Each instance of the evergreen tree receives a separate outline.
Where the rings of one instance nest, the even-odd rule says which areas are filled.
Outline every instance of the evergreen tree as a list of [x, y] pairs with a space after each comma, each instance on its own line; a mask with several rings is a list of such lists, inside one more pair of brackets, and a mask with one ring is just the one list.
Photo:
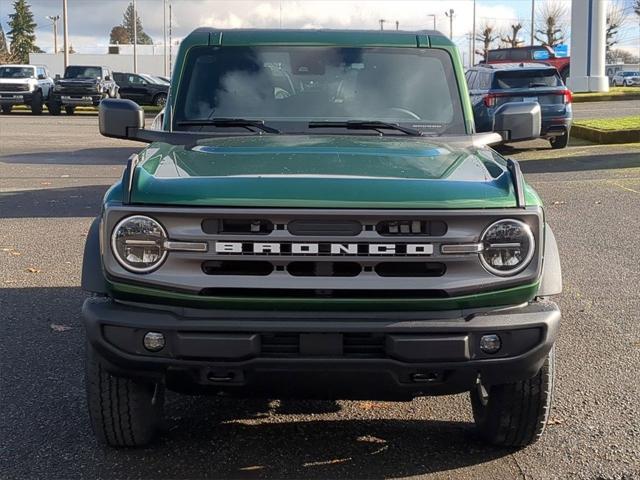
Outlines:
[[10, 63], [10, 54], [6, 39], [6, 38], [1, 22], [0, 25], [0, 64], [5, 63]]
[[[124, 13], [122, 26], [126, 29], [129, 39], [129, 44], [132, 44], [134, 39], [134, 10], [133, 3], [130, 3]], [[137, 38], [137, 44], [148, 45], [154, 44], [153, 43], [152, 39], [144, 32], [139, 14], [136, 10]]]
[[11, 50], [14, 61], [24, 63], [29, 63], [29, 53], [40, 53], [43, 51], [36, 46], [35, 28], [37, 24], [33, 21], [33, 16], [30, 5], [24, 0], [15, 0], [13, 5], [14, 9], [14, 13], [9, 15], [10, 18], [9, 23], [10, 30], [7, 35], [11, 37]]

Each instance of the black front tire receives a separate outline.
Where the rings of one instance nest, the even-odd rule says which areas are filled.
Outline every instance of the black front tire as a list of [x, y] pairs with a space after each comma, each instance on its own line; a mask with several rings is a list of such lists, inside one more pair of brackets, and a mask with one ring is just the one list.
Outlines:
[[505, 447], [523, 447], [534, 443], [540, 439], [545, 429], [551, 405], [555, 373], [555, 357], [553, 347], [539, 372], [532, 378], [514, 383], [490, 386], [476, 389], [471, 392], [471, 401], [474, 419], [480, 434], [484, 439], [495, 445]]
[[33, 94], [31, 102], [31, 110], [32, 114], [37, 115], [38, 115], [42, 114], [43, 110], [43, 105], [44, 107], [42, 92], [38, 91]]
[[103, 443], [115, 447], [135, 447], [147, 445], [154, 439], [163, 421], [164, 386], [154, 383], [117, 377], [109, 373], [105, 368], [100, 358], [91, 345], [87, 344], [86, 372], [85, 376], [86, 392], [90, 419], [93, 430], [98, 440]]
[[0, 108], [3, 114], [7, 114], [11, 113], [12, 109], [12, 105], [2, 105]]
[[74, 115], [76, 107], [74, 106], [66, 106], [65, 109], [66, 114], [69, 115]]
[[552, 137], [550, 140], [549, 139], [552, 149], [562, 149], [567, 147], [569, 140], [570, 136], [568, 131], [561, 136]]
[[61, 103], [54, 101], [50, 101], [48, 105], [48, 109], [50, 114], [56, 116], [60, 115], [62, 106]]

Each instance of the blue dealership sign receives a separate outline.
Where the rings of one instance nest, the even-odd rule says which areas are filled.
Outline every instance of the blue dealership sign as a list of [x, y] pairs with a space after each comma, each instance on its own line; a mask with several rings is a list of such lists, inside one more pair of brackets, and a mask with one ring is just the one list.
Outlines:
[[560, 44], [555, 47], [554, 50], [556, 57], [567, 57], [568, 55], [568, 45], [564, 44]]

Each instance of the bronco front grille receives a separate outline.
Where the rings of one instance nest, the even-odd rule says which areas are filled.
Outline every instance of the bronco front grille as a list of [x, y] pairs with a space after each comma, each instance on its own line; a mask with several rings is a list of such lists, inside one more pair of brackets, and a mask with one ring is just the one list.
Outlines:
[[29, 91], [29, 85], [16, 83], [17, 84], [8, 83], [4, 83], [6, 84], [0, 84], [0, 91], [5, 92], [25, 92]]
[[484, 270], [477, 253], [442, 253], [442, 245], [477, 243], [485, 227], [502, 218], [519, 219], [529, 224], [537, 240], [542, 229], [542, 214], [540, 208], [487, 210], [354, 210], [192, 208], [124, 206], [108, 208], [103, 231], [103, 245], [109, 246], [112, 230], [123, 217], [135, 214], [149, 215], [163, 224], [171, 242], [194, 242], [204, 246], [203, 251], [170, 251], [163, 265], [145, 276], [124, 270], [107, 250], [103, 263], [109, 276], [117, 280], [208, 297], [302, 298], [331, 299], [391, 299], [444, 298], [532, 283], [539, 274], [541, 263], [539, 253], [540, 241], [535, 242], [537, 255], [524, 271], [512, 277], [498, 277]]

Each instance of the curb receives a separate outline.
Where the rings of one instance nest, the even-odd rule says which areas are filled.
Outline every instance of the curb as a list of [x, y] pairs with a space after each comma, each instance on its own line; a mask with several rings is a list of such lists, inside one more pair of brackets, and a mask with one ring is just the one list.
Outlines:
[[611, 95], [607, 94], [590, 96], [578, 96], [579, 94], [574, 95], [572, 101], [574, 103], [587, 103], [591, 102], [612, 101], [636, 100], [640, 100], [640, 91], [639, 93], [635, 93], [620, 95]]
[[640, 142], [640, 129], [635, 129], [611, 131], [603, 130], [577, 125], [574, 124], [571, 129], [572, 136], [588, 140], [595, 143], [606, 144], [616, 144]]

